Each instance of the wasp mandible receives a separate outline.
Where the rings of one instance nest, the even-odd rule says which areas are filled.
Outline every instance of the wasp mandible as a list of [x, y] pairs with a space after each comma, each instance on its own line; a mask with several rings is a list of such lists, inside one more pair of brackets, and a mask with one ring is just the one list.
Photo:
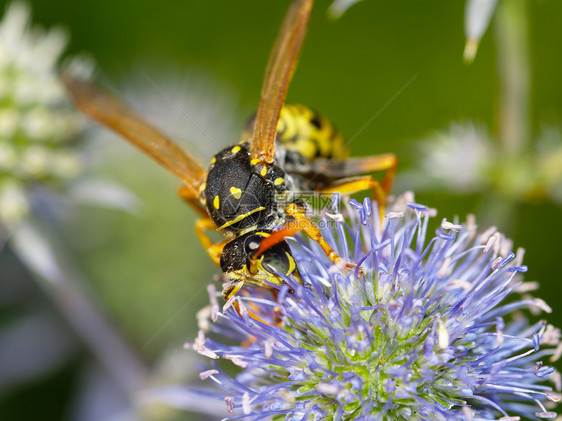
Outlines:
[[[294, 276], [300, 280], [297, 266], [285, 238], [301, 230], [318, 243], [333, 263], [338, 264], [343, 261], [324, 239], [318, 227], [307, 216], [302, 202], [292, 199], [298, 191], [314, 191], [327, 194], [337, 191], [346, 195], [371, 188], [383, 216], [387, 196], [391, 188], [396, 168], [394, 153], [351, 159], [342, 137], [328, 120], [305, 106], [284, 104], [305, 35], [313, 0], [294, 0], [284, 20], [267, 65], [257, 112], [248, 124], [241, 141], [217, 153], [207, 170], [131, 107], [102, 89], [64, 73], [62, 79], [78, 108], [91, 118], [119, 134], [180, 179], [182, 183], [178, 194], [203, 217], [196, 222], [196, 232], [213, 261], [220, 266], [227, 280], [223, 290], [223, 297], [227, 301], [247, 283], [267, 288], [285, 283], [277, 273]], [[207, 234], [207, 230], [217, 230], [224, 234], [225, 240], [215, 244]], [[369, 173], [385, 170], [385, 176], [380, 184]]]

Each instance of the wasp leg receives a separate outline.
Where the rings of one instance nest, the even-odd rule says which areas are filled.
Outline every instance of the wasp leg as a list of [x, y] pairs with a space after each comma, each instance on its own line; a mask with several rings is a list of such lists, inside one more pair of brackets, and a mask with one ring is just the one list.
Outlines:
[[[340, 179], [381, 171], [386, 171], [382, 183], [382, 188], [387, 195], [391, 190], [397, 167], [397, 158], [393, 153], [383, 154], [364, 157], [355, 157], [344, 159], [327, 159], [319, 158], [306, 165], [307, 172], [324, 175], [326, 177], [334, 179]], [[303, 172], [296, 168], [291, 170], [297, 173]]]
[[[224, 298], [226, 302], [227, 302], [239, 292], [244, 285], [244, 281], [239, 281], [228, 293]], [[259, 322], [267, 325], [268, 323], [261, 318], [255, 313], [246, 308], [246, 311], [251, 318]], [[238, 314], [242, 315], [239, 303], [235, 300], [232, 304], [238, 313]], [[250, 345], [251, 343], [254, 341], [250, 341]]]
[[[255, 307], [255, 303], [246, 303], [246, 307], [245, 309], [248, 315], [253, 319], [261, 323], [274, 327], [283, 327], [282, 313], [279, 307], [275, 307], [274, 312], [274, 318], [271, 323], [264, 320], [258, 316], [259, 312], [257, 307]], [[257, 342], [257, 338], [250, 336], [242, 342], [241, 347], [248, 347]], [[239, 292], [244, 282], [242, 281], [234, 288], [232, 293], [229, 294], [228, 299], [232, 296]], [[242, 314], [239, 303], [235, 300], [232, 305], [240, 315]], [[277, 302], [277, 290], [271, 290], [273, 300]], [[241, 294], [252, 296], [248, 293], [244, 294], [242, 291]], [[255, 310], [251, 311], [248, 307], [249, 305], [252, 310]]]
[[209, 217], [196, 220], [195, 227], [195, 231], [200, 241], [207, 252], [213, 261], [220, 267], [220, 258], [223, 249], [228, 240], [216, 243], [207, 235], [206, 231], [211, 230], [216, 230], [216, 226], [212, 220]]
[[[334, 265], [341, 265], [344, 261], [330, 246], [323, 237], [321, 232], [317, 226], [304, 214], [305, 210], [296, 203], [290, 203], [286, 209], [287, 214], [291, 216], [294, 220], [287, 232], [293, 233], [299, 230], [303, 230], [311, 239], [319, 244]], [[356, 265], [352, 264], [346, 263], [343, 268], [351, 270], [355, 269]]]
[[371, 176], [367, 174], [367, 176], [356, 177], [340, 180], [336, 183], [331, 185], [328, 187], [320, 189], [319, 192], [325, 194], [338, 192], [344, 194], [353, 194], [362, 191], [372, 189], [374, 199], [376, 200], [378, 207], [380, 220], [382, 221], [386, 212], [387, 197], [387, 193], [381, 184]]
[[201, 204], [198, 196], [194, 195], [192, 190], [186, 186], [180, 186], [178, 189], [178, 193], [180, 197], [201, 214], [204, 218], [196, 219], [195, 230], [198, 237], [203, 246], [210, 256], [213, 261], [220, 267], [220, 257], [224, 246], [228, 241], [219, 242], [215, 244], [213, 240], [206, 234], [206, 231], [211, 230], [216, 230], [217, 228], [214, 222], [209, 217], [207, 212]]
[[226, 294], [227, 295], [223, 297], [227, 303], [233, 296], [234, 296], [238, 293], [243, 286], [244, 285], [244, 281], [241, 280]]
[[390, 194], [396, 173], [397, 167], [397, 160], [395, 154], [386, 154], [382, 155], [378, 155], [362, 158], [363, 162], [363, 168], [370, 170], [367, 172], [382, 171], [386, 170], [381, 185], [382, 190], [384, 193], [384, 198]]
[[[196, 231], [201, 241], [206, 248], [207, 252], [215, 263], [220, 266], [220, 257], [225, 244], [227, 244], [229, 240], [224, 241], [219, 243], [213, 244], [210, 238], [205, 234], [204, 230], [210, 228], [209, 223], [210, 219], [199, 219], [196, 223]], [[229, 290], [223, 291], [223, 297], [226, 303], [239, 292], [244, 285], [244, 281], [240, 280]], [[253, 312], [247, 309], [246, 310], [250, 317], [262, 323], [267, 324], [263, 319], [258, 316]], [[238, 313], [238, 314], [242, 314], [238, 302], [234, 301], [232, 304]], [[215, 228], [217, 227], [213, 224]]]
[[194, 192], [191, 188], [185, 185], [183, 185], [178, 188], [177, 192], [180, 197], [203, 217], [208, 217], [208, 213], [204, 206], [202, 206], [201, 202], [198, 196]]
[[[336, 179], [340, 179], [333, 184], [319, 191], [328, 193], [337, 191], [344, 193], [354, 193], [363, 190], [373, 189], [374, 197], [383, 208], [386, 203], [386, 197], [390, 194], [396, 173], [397, 165], [397, 160], [395, 154], [389, 153], [387, 154], [375, 155], [366, 157], [350, 158], [344, 160], [322, 159], [318, 159], [309, 164], [310, 170], [328, 177]], [[361, 174], [368, 174], [377, 171], [386, 171], [380, 184], [371, 182], [365, 177], [357, 176]], [[348, 182], [355, 181], [359, 181], [362, 179], [366, 180], [362, 183], [347, 186]], [[380, 213], [384, 216], [384, 210]]]
[[361, 173], [380, 171], [385, 171], [381, 185], [382, 190], [386, 197], [390, 194], [396, 173], [397, 167], [397, 160], [395, 154], [383, 154], [381, 155], [377, 155], [365, 157], [357, 158], [358, 167], [361, 169]]

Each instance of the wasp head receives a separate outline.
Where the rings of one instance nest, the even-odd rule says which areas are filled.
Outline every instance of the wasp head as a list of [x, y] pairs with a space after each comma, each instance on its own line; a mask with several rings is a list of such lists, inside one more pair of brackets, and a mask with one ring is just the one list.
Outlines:
[[259, 248], [262, 241], [270, 235], [270, 230], [249, 232], [230, 241], [224, 246], [220, 260], [221, 268], [227, 278], [227, 282], [223, 291], [223, 296], [226, 300], [245, 282], [271, 289], [272, 285], [282, 286], [284, 282], [278, 273], [284, 274], [288, 276], [292, 274], [300, 281], [295, 262], [287, 242], [282, 241], [269, 248], [255, 259], [253, 257]]

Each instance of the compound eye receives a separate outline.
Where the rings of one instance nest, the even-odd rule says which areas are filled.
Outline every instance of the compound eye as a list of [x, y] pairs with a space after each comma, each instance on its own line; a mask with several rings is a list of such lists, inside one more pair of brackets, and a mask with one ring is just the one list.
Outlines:
[[263, 237], [256, 235], [252, 235], [246, 239], [245, 246], [246, 255], [251, 256], [255, 253], [256, 253], [260, 246]]

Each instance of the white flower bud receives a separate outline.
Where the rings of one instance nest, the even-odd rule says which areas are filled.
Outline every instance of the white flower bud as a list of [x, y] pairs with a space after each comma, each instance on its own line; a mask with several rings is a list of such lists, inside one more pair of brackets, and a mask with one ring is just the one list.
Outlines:
[[22, 153], [19, 169], [22, 174], [35, 178], [44, 177], [47, 173], [49, 168], [51, 152], [47, 148], [40, 146], [30, 146]]
[[0, 185], [0, 220], [3, 225], [10, 227], [18, 223], [27, 213], [29, 206], [27, 198], [22, 187], [17, 182], [6, 182]]
[[16, 110], [12, 109], [0, 109], [0, 138], [10, 138], [14, 136], [18, 129], [19, 124], [20, 120], [20, 115]]
[[52, 136], [52, 126], [51, 122], [52, 116], [51, 117], [45, 108], [36, 108], [25, 115], [22, 122], [22, 127], [25, 134], [32, 139], [45, 140]]
[[7, 171], [11, 170], [15, 167], [17, 162], [17, 158], [16, 153], [14, 149], [10, 144], [6, 143], [0, 143], [0, 171]]
[[62, 150], [55, 153], [51, 160], [51, 169], [54, 176], [58, 178], [65, 179], [70, 179], [76, 176], [80, 173], [82, 168], [82, 164], [78, 156], [73, 152], [69, 150]]

